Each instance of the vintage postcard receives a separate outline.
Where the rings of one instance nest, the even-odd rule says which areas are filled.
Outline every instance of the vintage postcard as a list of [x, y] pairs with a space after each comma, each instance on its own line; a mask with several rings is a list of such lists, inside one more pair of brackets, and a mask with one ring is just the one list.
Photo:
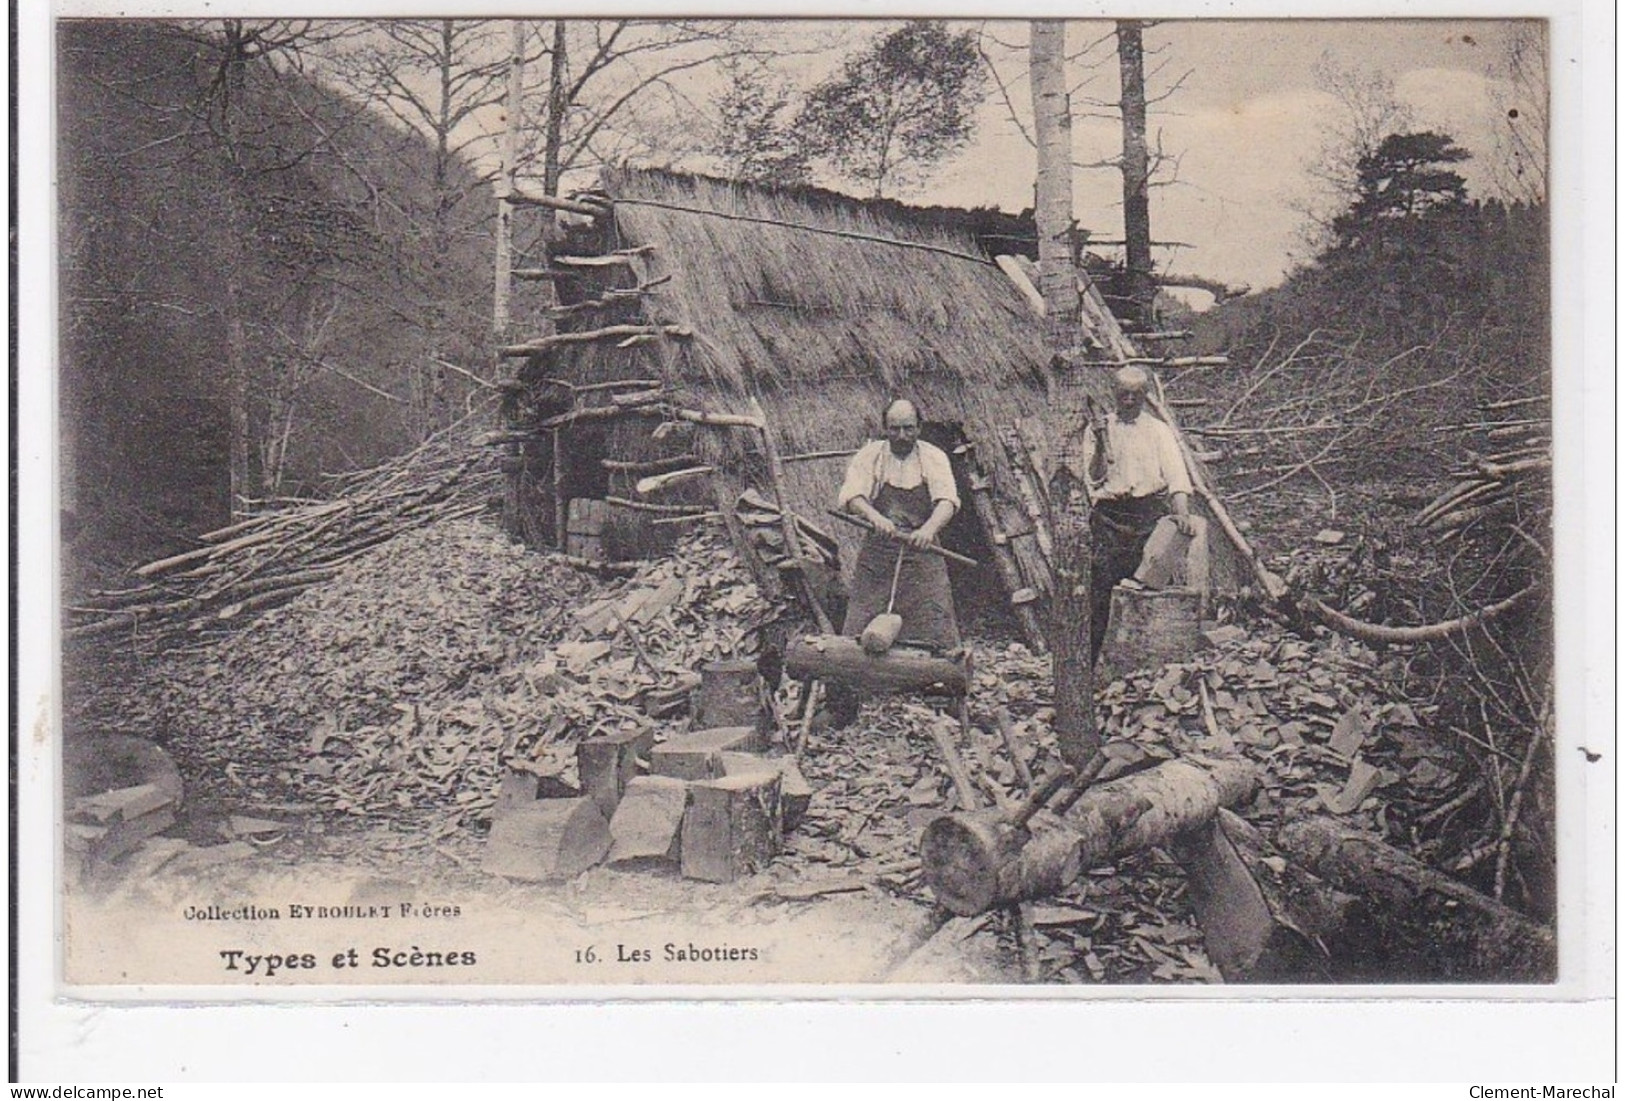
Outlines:
[[1553, 166], [1577, 92], [1557, 73], [1574, 19], [817, 19], [513, 17], [118, 16], [64, 7], [50, 22], [50, 340], [35, 339], [56, 428], [32, 475], [51, 497], [57, 628], [31, 627], [43, 711], [24, 695], [22, 754], [52, 810], [27, 844], [52, 853], [57, 991], [89, 1000], [474, 997], [621, 997], [655, 993], [907, 997], [1410, 996], [1570, 1000], [1607, 993], [1613, 893], [1597, 847], [1612, 828], [1613, 740], [1585, 686], [1600, 620], [1585, 605], [1586, 380], [1606, 368], [1579, 344], [1576, 303], [1553, 299], [1554, 257], [1575, 259], [1576, 193]]

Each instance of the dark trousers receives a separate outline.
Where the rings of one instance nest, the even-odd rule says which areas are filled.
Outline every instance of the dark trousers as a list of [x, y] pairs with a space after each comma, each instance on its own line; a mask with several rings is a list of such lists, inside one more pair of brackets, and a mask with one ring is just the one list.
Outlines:
[[1139, 567], [1148, 539], [1159, 520], [1168, 513], [1167, 495], [1160, 494], [1144, 497], [1096, 501], [1091, 514], [1092, 559], [1091, 565], [1091, 662], [1097, 660], [1104, 643], [1110, 611], [1112, 590], [1118, 582], [1133, 575]]

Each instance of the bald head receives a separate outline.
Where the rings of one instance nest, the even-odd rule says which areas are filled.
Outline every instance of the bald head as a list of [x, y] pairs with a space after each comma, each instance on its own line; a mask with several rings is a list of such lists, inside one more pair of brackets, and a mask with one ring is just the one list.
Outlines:
[[1118, 418], [1124, 422], [1133, 422], [1143, 410], [1150, 382], [1149, 373], [1137, 365], [1128, 365], [1118, 370], [1114, 376], [1114, 397]]
[[1114, 375], [1115, 385], [1118, 390], [1131, 390], [1143, 394], [1147, 391], [1150, 381], [1149, 373], [1142, 367], [1135, 365], [1128, 365], [1119, 369]]
[[898, 458], [906, 457], [914, 448], [919, 438], [919, 420], [917, 410], [911, 402], [905, 399], [897, 399], [887, 406], [883, 415], [884, 429], [892, 451]]

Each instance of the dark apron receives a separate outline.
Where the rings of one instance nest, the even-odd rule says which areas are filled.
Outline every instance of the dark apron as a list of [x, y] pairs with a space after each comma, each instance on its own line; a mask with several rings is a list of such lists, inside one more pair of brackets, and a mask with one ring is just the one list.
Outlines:
[[1105, 639], [1113, 587], [1120, 581], [1133, 575], [1139, 567], [1148, 539], [1159, 520], [1169, 514], [1167, 494], [1156, 494], [1138, 498], [1103, 499], [1094, 504], [1091, 516], [1092, 557], [1091, 564], [1091, 654], [1097, 657]]
[[[959, 647], [960, 641], [945, 558], [914, 549], [876, 532], [865, 538], [854, 568], [842, 634], [857, 637], [875, 616], [886, 612], [900, 549], [903, 557], [893, 609], [903, 620], [898, 642], [944, 651]], [[904, 532], [920, 528], [929, 518], [935, 506], [928, 487], [924, 482], [909, 490], [883, 484], [870, 503]]]

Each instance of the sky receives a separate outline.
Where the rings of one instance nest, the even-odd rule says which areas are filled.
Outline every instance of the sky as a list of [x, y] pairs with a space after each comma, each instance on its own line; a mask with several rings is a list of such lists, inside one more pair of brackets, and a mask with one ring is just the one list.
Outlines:
[[[1306, 249], [1303, 204], [1314, 196], [1306, 167], [1322, 144], [1323, 127], [1336, 114], [1337, 100], [1316, 88], [1316, 64], [1326, 55], [1340, 67], [1391, 78], [1397, 98], [1413, 112], [1413, 128], [1443, 130], [1476, 156], [1460, 168], [1473, 195], [1488, 195], [1488, 164], [1507, 85], [1488, 76], [1498, 70], [1508, 26], [1484, 21], [1293, 21], [1167, 22], [1146, 30], [1149, 93], [1188, 73], [1173, 95], [1151, 107], [1150, 130], [1160, 131], [1163, 151], [1179, 158], [1177, 183], [1155, 189], [1151, 199], [1153, 239], [1189, 243], [1190, 249], [1158, 250], [1157, 259], [1173, 269], [1260, 288], [1277, 283]], [[915, 197], [955, 205], [993, 204], [1012, 211], [1030, 206], [1034, 158], [996, 93], [983, 109], [978, 139]], [[1121, 177], [1113, 168], [1075, 175], [1075, 216], [1099, 237], [1121, 238]], [[1110, 118], [1080, 118], [1074, 101], [1075, 159], [1089, 163], [1114, 157], [1121, 148], [1121, 124]], [[1114, 46], [1108, 38], [1092, 55], [1107, 62], [1082, 95], [1110, 101], [1118, 94]], [[1110, 34], [1110, 24], [1076, 23], [1069, 27], [1070, 50]], [[1003, 23], [993, 32], [1011, 44], [1026, 44], [1026, 26]]]
[[[1488, 163], [1510, 86], [1489, 76], [1503, 64], [1510, 23], [1479, 20], [1190, 20], [1155, 23], [1145, 31], [1148, 92], [1154, 97], [1179, 85], [1150, 108], [1153, 143], [1179, 162], [1175, 180], [1152, 191], [1153, 239], [1186, 243], [1190, 248], [1158, 249], [1156, 259], [1164, 269], [1261, 289], [1280, 282], [1295, 262], [1309, 257], [1306, 208], [1317, 198], [1307, 168], [1323, 144], [1325, 127], [1339, 114], [1337, 100], [1316, 86], [1316, 68], [1327, 58], [1340, 69], [1391, 80], [1396, 98], [1411, 110], [1413, 129], [1442, 129], [1475, 156], [1460, 169], [1472, 195], [1488, 195]], [[971, 144], [916, 188], [896, 195], [905, 201], [966, 207], [991, 205], [1015, 213], [1032, 205], [1035, 155], [1012, 118], [1012, 109], [1030, 129], [1025, 21], [952, 21], [953, 29], [977, 29], [1012, 98], [1009, 106], [992, 85]], [[1081, 163], [1108, 161], [1121, 151], [1121, 123], [1109, 106], [1119, 95], [1112, 22], [1079, 20], [1068, 25], [1068, 48], [1086, 59], [1073, 67], [1075, 159]], [[776, 51], [773, 75], [805, 91], [835, 70], [847, 55], [898, 24], [888, 20], [778, 20], [761, 23], [756, 39]], [[681, 168], [714, 169], [714, 161], [695, 153], [705, 136], [695, 120], [723, 89], [713, 65], [687, 71], [673, 80], [679, 106], [642, 108], [653, 121], [642, 126], [652, 159]], [[1075, 172], [1075, 217], [1098, 238], [1121, 238], [1121, 176], [1114, 167]], [[494, 154], [503, 114], [494, 107], [469, 124], [484, 131], [486, 159]], [[590, 184], [597, 170], [585, 169], [566, 184]], [[1199, 309], [1211, 300], [1199, 292], [1184, 297]], [[838, 180], [819, 178], [824, 185], [844, 189]]]

